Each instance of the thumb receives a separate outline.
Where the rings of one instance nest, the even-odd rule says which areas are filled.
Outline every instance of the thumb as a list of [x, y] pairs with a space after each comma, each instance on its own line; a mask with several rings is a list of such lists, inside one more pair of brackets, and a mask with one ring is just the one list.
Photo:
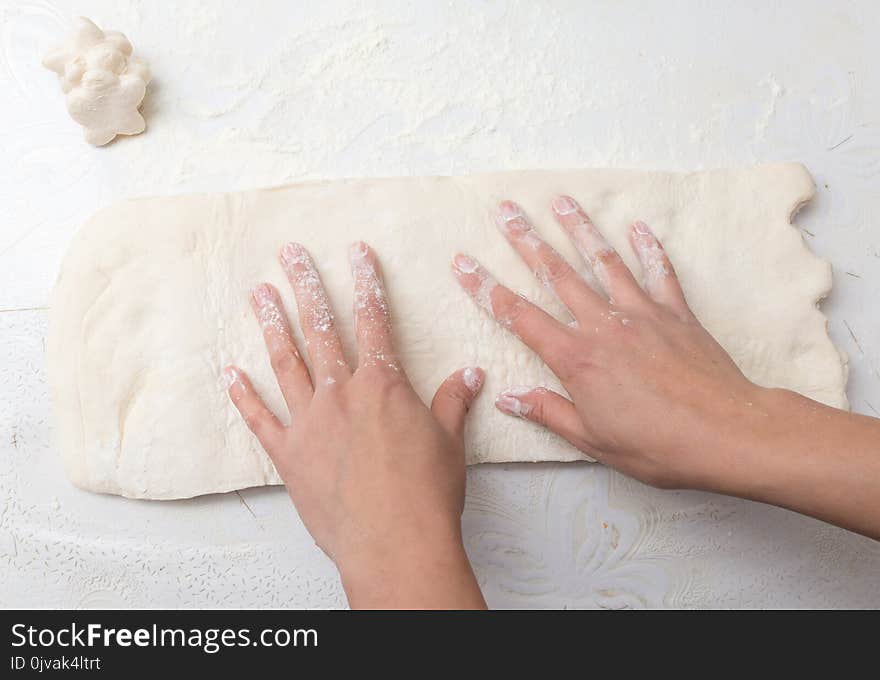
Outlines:
[[591, 453], [586, 442], [587, 432], [574, 405], [570, 400], [555, 392], [544, 387], [512, 387], [500, 393], [495, 402], [496, 407], [505, 414], [529, 420], [545, 427], [561, 436], [583, 452]]
[[450, 375], [439, 387], [432, 401], [431, 410], [434, 416], [443, 428], [454, 438], [461, 440], [463, 436], [465, 417], [473, 401], [481, 389], [484, 379], [484, 372], [479, 368], [468, 367], [457, 371]]

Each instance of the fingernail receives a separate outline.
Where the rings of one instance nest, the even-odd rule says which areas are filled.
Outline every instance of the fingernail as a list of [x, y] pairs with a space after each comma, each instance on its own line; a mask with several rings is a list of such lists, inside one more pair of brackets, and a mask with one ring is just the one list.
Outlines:
[[502, 393], [496, 400], [496, 406], [505, 413], [517, 417], [525, 417], [531, 409], [530, 405], [524, 404], [519, 398]]
[[653, 235], [650, 229], [645, 222], [639, 220], [634, 222], [633, 228], [636, 233], [640, 235]]
[[367, 256], [368, 250], [367, 245], [361, 241], [357, 241], [350, 246], [349, 251], [349, 255], [352, 260], [362, 259]]
[[256, 286], [252, 291], [252, 295], [259, 308], [272, 301], [272, 292], [270, 286], [264, 283]]
[[476, 272], [478, 268], [478, 263], [467, 255], [461, 254], [457, 254], [453, 260], [453, 264], [457, 271], [466, 274], [472, 274]]
[[531, 227], [522, 215], [508, 218], [501, 214], [497, 214], [495, 217], [496, 226], [504, 233], [516, 236], [522, 236], [532, 232]]
[[500, 216], [506, 220], [511, 220], [524, 215], [519, 205], [511, 201], [502, 201], [499, 205], [498, 209]]
[[498, 211], [495, 217], [496, 224], [502, 232], [514, 235], [521, 235], [528, 232], [530, 228], [519, 205], [510, 201], [504, 201], [499, 204]]
[[462, 372], [462, 379], [466, 387], [470, 392], [475, 393], [479, 390], [483, 382], [484, 377], [481, 369], [474, 367], [467, 367]]
[[281, 260], [285, 265], [289, 265], [297, 263], [302, 263], [306, 256], [304, 248], [299, 244], [293, 242], [289, 242], [281, 249]]
[[554, 198], [551, 204], [554, 211], [559, 215], [568, 215], [577, 212], [578, 206], [574, 200], [567, 196], [561, 195]]
[[221, 384], [224, 390], [227, 390], [239, 379], [238, 372], [233, 366], [226, 366], [221, 373]]

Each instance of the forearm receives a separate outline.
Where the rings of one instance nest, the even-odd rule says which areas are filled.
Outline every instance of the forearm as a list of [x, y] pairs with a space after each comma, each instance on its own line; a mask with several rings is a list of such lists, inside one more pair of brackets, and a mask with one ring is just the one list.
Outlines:
[[762, 390], [757, 416], [747, 427], [748, 431], [738, 446], [737, 473], [729, 476], [728, 481], [719, 483], [720, 491], [783, 507], [880, 539], [880, 420], [828, 407], [786, 390]]
[[401, 546], [374, 557], [359, 557], [340, 566], [340, 573], [350, 606], [354, 609], [485, 609], [486, 605], [460, 539], [435, 541], [428, 545]]

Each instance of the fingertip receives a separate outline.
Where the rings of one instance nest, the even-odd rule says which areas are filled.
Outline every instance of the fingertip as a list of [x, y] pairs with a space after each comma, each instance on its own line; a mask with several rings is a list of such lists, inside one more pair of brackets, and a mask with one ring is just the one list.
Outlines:
[[531, 409], [529, 405], [518, 398], [508, 394], [502, 393], [496, 397], [495, 404], [496, 408], [503, 413], [514, 417], [523, 418], [527, 417]]
[[461, 370], [461, 380], [469, 392], [474, 396], [478, 394], [484, 384], [485, 378], [485, 373], [481, 367], [467, 367]]
[[478, 263], [474, 259], [467, 255], [462, 253], [458, 253], [453, 257], [452, 264], [453, 270], [460, 274], [473, 274], [477, 272], [479, 267]]
[[303, 258], [308, 256], [306, 249], [298, 242], [291, 241], [285, 244], [281, 249], [279, 253], [279, 258], [282, 264], [288, 267], [298, 262], [301, 262]]
[[365, 258], [370, 252], [369, 246], [364, 241], [354, 241], [349, 247], [349, 258], [354, 261]]
[[478, 367], [466, 367], [457, 370], [450, 374], [437, 389], [431, 404], [431, 411], [443, 427], [455, 437], [460, 438], [463, 434], [465, 421], [472, 404], [483, 386], [485, 375], [484, 371]]
[[580, 208], [577, 202], [569, 196], [564, 194], [560, 194], [553, 198], [551, 202], [551, 207], [555, 214], [559, 216], [565, 216], [577, 212]]
[[532, 410], [532, 406], [523, 399], [537, 388], [523, 386], [515, 386], [504, 390], [497, 395], [495, 402], [496, 407], [504, 413], [513, 416], [523, 418], [527, 417]]
[[268, 303], [271, 302], [275, 292], [274, 287], [267, 283], [260, 283], [251, 290], [251, 294], [252, 302], [259, 308]]
[[512, 201], [506, 200], [499, 204], [497, 213], [495, 215], [495, 222], [498, 229], [509, 239], [515, 240], [527, 234], [532, 233], [532, 229], [528, 220], [522, 208], [516, 203]]
[[636, 220], [631, 227], [632, 232], [637, 235], [642, 236], [647, 236], [654, 237], [654, 235], [650, 228], [644, 221], [640, 220]]
[[274, 414], [267, 408], [257, 392], [250, 389], [250, 384], [245, 374], [237, 367], [233, 365], [228, 365], [222, 369], [222, 380], [227, 386], [228, 396], [248, 427], [258, 439], [265, 450], [272, 456], [272, 448], [281, 426]]
[[505, 220], [510, 220], [523, 216], [523, 212], [520, 206], [515, 202], [504, 199], [498, 205], [498, 214]]
[[230, 392], [238, 385], [242, 385], [242, 375], [240, 370], [235, 366], [230, 364], [224, 367], [221, 372], [221, 384], [224, 390]]

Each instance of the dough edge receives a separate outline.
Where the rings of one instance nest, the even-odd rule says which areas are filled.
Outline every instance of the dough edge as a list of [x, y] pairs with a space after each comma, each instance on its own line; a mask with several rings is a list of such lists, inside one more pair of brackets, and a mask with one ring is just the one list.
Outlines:
[[[133, 205], [184, 197], [213, 197], [215, 193], [200, 192], [181, 196], [130, 199], [99, 210], [77, 231], [66, 254], [52, 295], [47, 346], [47, 363], [51, 396], [57, 427], [56, 433], [67, 473], [73, 483], [83, 489], [126, 496], [132, 498], [177, 499], [281, 483], [271, 465], [223, 484], [213, 483], [204, 488], [193, 488], [185, 494], [154, 495], [104, 481], [92, 473], [90, 456], [85, 454], [77, 362], [64, 360], [72, 352], [80, 353], [81, 321], [86, 313], [70, 313], [69, 308], [76, 305], [77, 286], [69, 283], [71, 261], [75, 265], [90, 262], [90, 250], [107, 237], [115, 216], [125, 214]], [[792, 174], [793, 184], [785, 189], [791, 195], [790, 228], [794, 229], [794, 214], [814, 196], [815, 186], [808, 171], [800, 163], [761, 164], [748, 169], [772, 170], [781, 166], [800, 169], [799, 178]], [[377, 183], [407, 179], [430, 180], [434, 177], [413, 178], [350, 178], [339, 180], [316, 180], [279, 185], [274, 187], [226, 193], [226, 197], [237, 197], [307, 185], [316, 186], [343, 183]], [[827, 281], [808, 303], [814, 307], [831, 291], [831, 265], [810, 251], [805, 239], [801, 239], [805, 251], [815, 261], [824, 263], [828, 271]], [[840, 357], [840, 398], [835, 405], [846, 409], [845, 389], [848, 371], [846, 354], [834, 348]], [[659, 172], [658, 174], [682, 177], [714, 172], [727, 172], [734, 169], [719, 169], [680, 173]], [[645, 174], [653, 171], [617, 169], [607, 170], [601, 172]], [[518, 171], [469, 176], [473, 178], [489, 178], [514, 174]], [[564, 462], [590, 459], [580, 453], [557, 461]], [[528, 172], [548, 174], [570, 172], [554, 169]], [[828, 322], [823, 314], [825, 325], [825, 340], [830, 347], [834, 347], [827, 332]], [[469, 459], [468, 464], [487, 462], [522, 462], [526, 461], [485, 461]], [[531, 462], [547, 462], [536, 454]], [[585, 169], [571, 169], [579, 173]], [[438, 179], [450, 179], [439, 175]]]

